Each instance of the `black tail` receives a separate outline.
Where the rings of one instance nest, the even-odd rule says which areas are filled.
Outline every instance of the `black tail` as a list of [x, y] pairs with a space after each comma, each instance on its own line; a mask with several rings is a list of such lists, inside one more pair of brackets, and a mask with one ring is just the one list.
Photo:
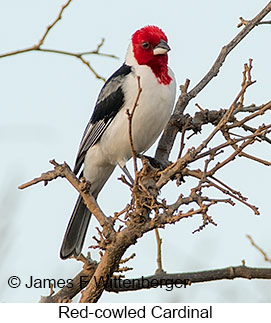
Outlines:
[[65, 234], [61, 248], [60, 252], [60, 256], [63, 260], [72, 256], [77, 257], [81, 252], [83, 245], [88, 226], [91, 216], [90, 212], [85, 205], [83, 200], [80, 195], [78, 198], [71, 217], [67, 228]]

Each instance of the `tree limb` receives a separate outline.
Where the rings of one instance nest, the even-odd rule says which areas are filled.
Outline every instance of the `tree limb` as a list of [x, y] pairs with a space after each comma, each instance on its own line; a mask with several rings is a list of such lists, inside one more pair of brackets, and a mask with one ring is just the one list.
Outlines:
[[[117, 293], [131, 291], [136, 291], [146, 289], [150, 289], [162, 286], [171, 287], [176, 289], [184, 288], [193, 284], [207, 282], [222, 280], [232, 280], [237, 278], [250, 279], [271, 279], [271, 268], [266, 268], [248, 267], [243, 265], [241, 266], [232, 266], [224, 268], [212, 270], [201, 271], [170, 274], [165, 272], [159, 272], [159, 274], [148, 276], [143, 276], [136, 278], [121, 278], [113, 277], [105, 283], [105, 291]], [[97, 265], [93, 265], [88, 268], [84, 268], [80, 273], [73, 278], [71, 282], [55, 294], [41, 298], [40, 302], [51, 303], [69, 302], [85, 287], [93, 276]], [[94, 283], [99, 285], [99, 280]]]
[[245, 266], [241, 266], [233, 266], [221, 269], [203, 271], [195, 272], [191, 272], [175, 274], [171, 274], [163, 273], [159, 275], [156, 275], [131, 279], [126, 279], [126, 281], [122, 279], [114, 281], [111, 287], [107, 287], [105, 291], [114, 292], [123, 292], [154, 288], [152, 282], [156, 281], [163, 286], [172, 284], [174, 286], [176, 284], [190, 285], [196, 283], [200, 283], [221, 280], [227, 279], [232, 280], [236, 278], [253, 279], [271, 279], [271, 268], [254, 268]]
[[174, 112], [169, 121], [160, 140], [156, 151], [155, 158], [161, 162], [165, 162], [168, 160], [170, 152], [173, 146], [174, 141], [177, 134], [181, 129], [178, 121], [182, 119], [184, 111], [191, 99], [196, 97], [199, 92], [216, 76], [218, 75], [220, 69], [229, 53], [242, 41], [263, 18], [271, 11], [271, 1], [262, 10], [262, 11], [246, 24], [242, 30], [225, 46], [221, 50], [217, 58], [210, 69], [207, 73], [198, 84], [196, 84], [194, 88], [187, 93], [187, 89], [190, 81], [186, 81], [184, 89], [179, 97], [175, 107]]

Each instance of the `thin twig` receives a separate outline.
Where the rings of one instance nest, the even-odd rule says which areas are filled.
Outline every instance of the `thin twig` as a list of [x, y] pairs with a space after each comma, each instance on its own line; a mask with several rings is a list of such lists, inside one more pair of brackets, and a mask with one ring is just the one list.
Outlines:
[[140, 85], [140, 76], [137, 76], [137, 80], [138, 90], [137, 95], [135, 99], [135, 101], [131, 110], [131, 113], [128, 108], [126, 112], [127, 113], [129, 125], [128, 124], [129, 139], [132, 157], [133, 159], [134, 168], [135, 176], [135, 184], [137, 183], [137, 179], [136, 181], [137, 175], [137, 168], [136, 153], [133, 140], [132, 129], [132, 123], [135, 110], [138, 104], [139, 99], [142, 91], [142, 89]]
[[159, 233], [158, 228], [155, 228], [155, 232], [157, 248], [157, 269], [155, 273], [157, 274], [165, 272], [164, 271], [162, 265], [162, 251], [161, 247], [162, 243], [162, 239], [160, 237]]
[[247, 234], [246, 236], [250, 241], [252, 246], [254, 247], [264, 256], [264, 260], [267, 262], [271, 262], [271, 258], [268, 256], [267, 255], [265, 251], [256, 244], [251, 236]]
[[55, 26], [57, 22], [61, 20], [63, 11], [66, 9], [71, 2], [73, 0], [68, 0], [62, 7], [57, 17], [47, 28], [45, 32], [40, 40], [36, 46], [39, 48], [40, 48], [40, 47], [44, 42], [44, 41], [48, 34], [51, 29]]
[[31, 47], [24, 49], [18, 50], [3, 54], [0, 55], [0, 58], [2, 58], [19, 54], [35, 50], [39, 50], [40, 48], [43, 44], [45, 40], [45, 39], [52, 28], [61, 20], [63, 12], [69, 5], [72, 1], [73, 0], [68, 0], [61, 8], [61, 9], [58, 15], [54, 21], [49, 25], [47, 27], [44, 33], [41, 38], [36, 45], [34, 45]]
[[259, 208], [255, 206], [250, 204], [243, 199], [231, 193], [230, 191], [226, 190], [210, 180], [207, 180], [210, 185], [216, 188], [225, 194], [228, 195], [242, 203], [248, 207], [253, 211], [255, 215], [260, 215], [260, 213], [258, 209]]
[[62, 7], [57, 17], [46, 29], [44, 33], [38, 43], [30, 47], [23, 49], [17, 50], [2, 54], [0, 54], [0, 59], [3, 58], [16, 55], [33, 51], [45, 52], [49, 53], [60, 54], [74, 57], [78, 59], [89, 68], [90, 71], [94, 74], [97, 79], [101, 79], [105, 82], [106, 79], [95, 71], [95, 69], [91, 66], [90, 62], [86, 60], [83, 56], [86, 55], [96, 55], [108, 57], [113, 58], [117, 58], [114, 54], [101, 53], [100, 50], [104, 43], [104, 37], [102, 40], [97, 46], [95, 50], [78, 53], [55, 49], [42, 48], [41, 46], [43, 45], [46, 38], [53, 27], [62, 19], [62, 15], [65, 9], [68, 7], [72, 0], [68, 0]]
[[181, 158], [183, 150], [185, 146], [184, 142], [186, 129], [187, 128], [183, 127], [181, 135], [181, 139], [180, 148], [178, 156], [178, 159]]

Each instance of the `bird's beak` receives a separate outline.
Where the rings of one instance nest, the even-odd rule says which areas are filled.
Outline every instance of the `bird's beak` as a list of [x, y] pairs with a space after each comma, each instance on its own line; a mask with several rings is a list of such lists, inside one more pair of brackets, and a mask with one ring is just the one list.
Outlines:
[[158, 45], [154, 47], [153, 52], [154, 55], [162, 55], [167, 53], [170, 49], [170, 48], [166, 41], [165, 41], [161, 39]]

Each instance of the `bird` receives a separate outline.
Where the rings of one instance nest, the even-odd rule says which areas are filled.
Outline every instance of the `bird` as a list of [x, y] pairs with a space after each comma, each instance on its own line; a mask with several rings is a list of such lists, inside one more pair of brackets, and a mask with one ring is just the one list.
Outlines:
[[[96, 200], [99, 193], [117, 165], [130, 177], [125, 163], [132, 157], [129, 135], [129, 126], [127, 110], [131, 112], [139, 91], [138, 79], [142, 88], [132, 120], [132, 134], [134, 149], [137, 154], [146, 152], [155, 142], [165, 127], [171, 115], [175, 100], [176, 90], [176, 83], [174, 74], [168, 65], [168, 53], [170, 49], [166, 35], [158, 26], [148, 25], [137, 30], [132, 36], [123, 65], [112, 74], [105, 83], [98, 96], [93, 113], [86, 127], [80, 144], [73, 171], [76, 176], [83, 167], [81, 174], [90, 184], [90, 192]], [[60, 252], [60, 258], [65, 259], [73, 257], [77, 258], [81, 253], [91, 215], [80, 195], [79, 195], [65, 233]]]

